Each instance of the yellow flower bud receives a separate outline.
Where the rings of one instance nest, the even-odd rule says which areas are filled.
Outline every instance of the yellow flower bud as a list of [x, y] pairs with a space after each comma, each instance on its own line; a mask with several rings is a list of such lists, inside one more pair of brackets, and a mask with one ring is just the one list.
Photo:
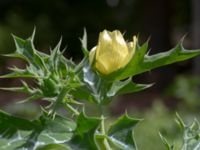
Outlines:
[[133, 37], [133, 41], [128, 43], [126, 43], [120, 31], [116, 30], [112, 32], [105, 30], [104, 31], [100, 33], [98, 43], [98, 45], [91, 50], [90, 53], [89, 57], [90, 61], [99, 72], [106, 75], [111, 73], [117, 70], [126, 66], [129, 62], [133, 55], [135, 51], [136, 44], [136, 40], [137, 40], [135, 36]]

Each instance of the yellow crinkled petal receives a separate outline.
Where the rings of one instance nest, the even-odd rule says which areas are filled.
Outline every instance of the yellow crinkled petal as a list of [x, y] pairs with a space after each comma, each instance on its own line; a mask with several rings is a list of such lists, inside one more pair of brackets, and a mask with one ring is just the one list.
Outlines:
[[97, 46], [96, 55], [96, 67], [100, 72], [104, 74], [108, 74], [122, 67], [126, 64], [128, 55], [128, 48], [124, 39], [122, 35], [119, 31], [107, 32], [105, 29], [100, 35], [99, 41]]
[[104, 31], [100, 33], [98, 43], [98, 45], [91, 50], [89, 58], [91, 63], [95, 62], [94, 63], [95, 68], [101, 73], [106, 75], [111, 73], [123, 67], [128, 64], [128, 63], [134, 54], [137, 40], [136, 36], [133, 37], [133, 42], [126, 43], [120, 31], [116, 30], [112, 32], [105, 30]]
[[133, 41], [128, 43], [127, 44], [129, 52], [129, 53], [128, 57], [129, 56], [127, 59], [128, 62], [127, 63], [131, 60], [135, 52], [136, 48], [137, 41], [137, 37], [135, 36], [133, 36]]

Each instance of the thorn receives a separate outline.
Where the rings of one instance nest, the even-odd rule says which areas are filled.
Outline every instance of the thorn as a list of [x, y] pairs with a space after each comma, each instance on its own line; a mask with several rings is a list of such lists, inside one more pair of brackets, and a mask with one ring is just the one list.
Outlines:
[[36, 31], [36, 27], [34, 26], [33, 32], [30, 38], [31, 38], [32, 43], [34, 40], [35, 35]]

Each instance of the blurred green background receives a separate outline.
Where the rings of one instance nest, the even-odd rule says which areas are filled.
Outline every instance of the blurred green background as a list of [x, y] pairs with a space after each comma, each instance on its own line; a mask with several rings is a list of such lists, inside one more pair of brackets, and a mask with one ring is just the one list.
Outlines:
[[[126, 39], [131, 40], [133, 35], [139, 35], [140, 44], [150, 38], [150, 54], [168, 50], [176, 45], [185, 34], [184, 46], [189, 49], [200, 48], [200, 0], [103, 0], [44, 0], [0, 0], [0, 54], [4, 54], [9, 53], [15, 50], [14, 42], [11, 35], [13, 34], [23, 38], [28, 38], [36, 27], [35, 47], [39, 50], [48, 53], [50, 47], [54, 47], [62, 35], [63, 42], [62, 47], [68, 47], [65, 54], [67, 58], [73, 58], [74, 62], [79, 62], [83, 56], [81, 52], [79, 37], [82, 36], [84, 26], [87, 30], [88, 36], [88, 46], [90, 49], [97, 44], [99, 32], [105, 29], [112, 30], [118, 29], [125, 34]], [[180, 132], [174, 120], [174, 116], [175, 112], [179, 112], [187, 121], [199, 116], [200, 102], [200, 76], [200, 58], [193, 59], [168, 66], [134, 77], [133, 80], [140, 83], [157, 83], [151, 88], [139, 93], [126, 95], [118, 98], [112, 104], [108, 112], [114, 116], [121, 115], [126, 109], [131, 113], [140, 118], [144, 118], [144, 121], [140, 123], [136, 131], [136, 138], [142, 150], [157, 149], [164, 149], [158, 134], [160, 130], [170, 141], [178, 139]], [[23, 98], [25, 96], [18, 93], [13, 93], [0, 91], [0, 107], [11, 112], [16, 113], [25, 117], [29, 116], [36, 115], [38, 110], [33, 104], [17, 105], [12, 102]], [[26, 64], [21, 61], [0, 56], [0, 75], [4, 74], [8, 72], [8, 67], [14, 65], [22, 67]], [[12, 79], [0, 79], [0, 87], [18, 85], [20, 81]]]

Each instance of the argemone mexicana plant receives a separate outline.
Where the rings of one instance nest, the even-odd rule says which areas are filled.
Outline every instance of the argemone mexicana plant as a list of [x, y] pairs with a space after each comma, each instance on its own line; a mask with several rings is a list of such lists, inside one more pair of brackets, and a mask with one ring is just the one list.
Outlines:
[[[5, 87], [0, 89], [24, 93], [28, 94], [28, 98], [20, 102], [29, 102], [40, 99], [48, 102], [49, 106], [40, 106], [41, 110], [40, 116], [33, 120], [24, 119], [9, 114], [0, 110], [0, 150], [14, 149], [33, 150], [137, 150], [137, 146], [134, 137], [134, 128], [140, 120], [131, 117], [126, 113], [114, 121], [111, 125], [107, 125], [104, 121], [110, 117], [104, 114], [104, 109], [116, 96], [128, 93], [137, 92], [149, 88], [153, 84], [139, 84], [132, 82], [131, 78], [135, 75], [151, 70], [155, 68], [191, 58], [200, 54], [200, 50], [186, 50], [182, 45], [182, 41], [169, 51], [151, 55], [147, 54], [148, 48], [148, 41], [140, 46], [135, 35], [130, 42], [126, 42], [119, 30], [112, 31], [105, 30], [100, 33], [97, 45], [89, 52], [87, 46], [87, 36], [85, 31], [81, 41], [84, 58], [79, 64], [75, 64], [72, 60], [66, 59], [63, 55], [63, 51], [60, 50], [61, 40], [54, 49], [50, 49], [50, 54], [46, 54], [35, 49], [33, 42], [34, 40], [35, 30], [29, 39], [22, 39], [13, 35], [16, 47], [16, 51], [11, 54], [5, 54], [9, 57], [15, 57], [27, 61], [27, 65], [24, 69], [15, 67], [10, 68], [11, 73], [0, 76], [2, 78], [16, 78], [20, 77], [27, 78], [31, 78], [37, 85], [33, 87], [24, 81], [20, 87]], [[195, 130], [194, 126], [186, 126], [178, 116], [178, 121], [184, 132], [184, 137], [183, 150], [191, 150], [198, 149], [200, 144], [199, 136], [199, 130]], [[88, 108], [84, 106], [85, 102], [93, 104], [98, 109], [99, 113], [95, 116], [88, 116], [85, 112]], [[168, 144], [165, 138], [161, 137], [168, 150], [173, 150], [173, 145]], [[60, 113], [59, 109], [65, 109], [67, 114]], [[190, 137], [191, 141], [185, 138]], [[200, 126], [195, 121], [194, 124]]]

